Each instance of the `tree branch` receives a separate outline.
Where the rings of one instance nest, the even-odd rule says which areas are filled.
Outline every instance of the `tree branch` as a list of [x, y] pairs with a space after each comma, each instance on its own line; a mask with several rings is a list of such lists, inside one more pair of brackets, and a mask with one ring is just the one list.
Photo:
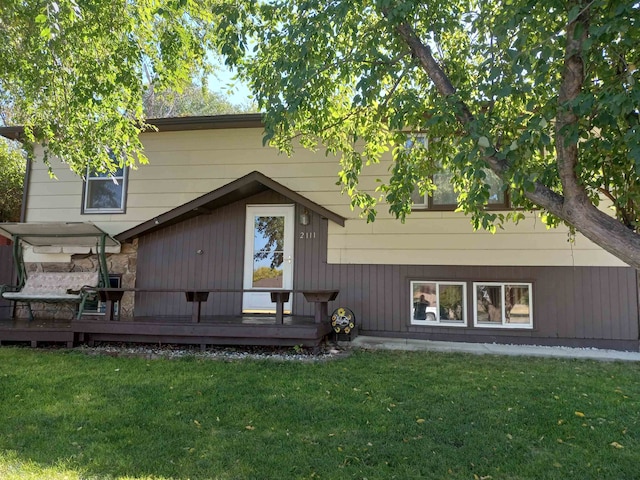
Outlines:
[[[556, 121], [556, 141], [557, 159], [564, 195], [558, 194], [542, 183], [536, 182], [532, 191], [523, 192], [526, 198], [571, 225], [596, 244], [633, 267], [640, 269], [640, 236], [611, 216], [595, 207], [589, 200], [585, 189], [579, 182], [575, 169], [578, 159], [578, 148], [577, 141], [569, 143], [565, 137], [565, 128], [577, 124], [577, 118], [573, 112], [566, 108], [566, 104], [579, 94], [584, 77], [584, 68], [581, 54], [588, 30], [588, 17], [591, 4], [587, 4], [581, 11], [577, 18], [567, 26], [567, 43], [562, 85], [558, 100], [561, 108]], [[454, 96], [457, 92], [450, 80], [432, 56], [430, 48], [422, 42], [408, 23], [400, 22], [392, 26], [409, 47], [412, 53], [434, 84], [439, 93], [446, 97]], [[504, 179], [509, 163], [496, 157], [494, 147], [484, 148], [484, 159], [492, 171]], [[473, 128], [473, 116], [469, 108], [462, 100], [457, 99], [457, 119], [467, 129]], [[583, 27], [580, 35], [576, 37], [576, 27], [579, 22]], [[383, 11], [383, 15], [389, 19], [388, 11]]]
[[[452, 96], [456, 94], [456, 89], [442, 69], [434, 59], [430, 48], [420, 40], [411, 26], [406, 23], [397, 24], [397, 30], [401, 37], [407, 44], [423, 69], [434, 83], [439, 93], [444, 96]], [[542, 184], [536, 182], [534, 190], [525, 194], [528, 199], [561, 218], [562, 207], [564, 198]], [[509, 166], [507, 161], [499, 159], [495, 154], [495, 148], [486, 148], [484, 152], [484, 158], [491, 170], [504, 179]], [[458, 99], [458, 120], [467, 129], [471, 128], [474, 117], [469, 108], [462, 100]]]

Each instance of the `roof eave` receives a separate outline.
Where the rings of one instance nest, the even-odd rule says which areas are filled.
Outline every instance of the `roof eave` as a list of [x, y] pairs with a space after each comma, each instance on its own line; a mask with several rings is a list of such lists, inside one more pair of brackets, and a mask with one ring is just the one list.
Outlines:
[[[206, 116], [192, 116], [160, 118], [151, 118], [146, 120], [146, 123], [153, 126], [158, 132], [172, 131], [208, 130], [217, 129], [256, 128], [263, 128], [264, 124], [260, 113], [244, 113], [242, 114], [230, 114]], [[13, 140], [22, 140], [24, 137], [24, 126], [9, 126], [7, 127], [0, 127], [0, 136]], [[153, 132], [151, 129], [146, 132]]]
[[121, 242], [125, 242], [204, 213], [209, 213], [216, 208], [270, 189], [286, 197], [323, 217], [328, 219], [341, 226], [345, 225], [345, 218], [331, 211], [257, 171], [254, 171], [217, 189], [138, 225], [117, 235], [116, 239]]

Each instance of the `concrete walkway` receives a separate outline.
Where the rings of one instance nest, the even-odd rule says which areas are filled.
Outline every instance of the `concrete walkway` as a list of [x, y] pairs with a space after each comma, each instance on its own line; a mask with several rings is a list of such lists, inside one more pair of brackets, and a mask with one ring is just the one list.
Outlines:
[[455, 352], [479, 354], [565, 358], [588, 359], [607, 361], [629, 361], [640, 362], [640, 352], [629, 352], [591, 348], [550, 347], [546, 346], [510, 345], [479, 343], [467, 343], [421, 340], [359, 336], [350, 342], [351, 347], [370, 349], [404, 350], [413, 351]]

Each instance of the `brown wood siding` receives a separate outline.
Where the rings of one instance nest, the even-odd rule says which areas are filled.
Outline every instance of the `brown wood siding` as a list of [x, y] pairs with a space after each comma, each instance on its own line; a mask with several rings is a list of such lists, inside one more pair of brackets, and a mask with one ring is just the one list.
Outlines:
[[[243, 289], [243, 276], [245, 213], [247, 204], [272, 204], [291, 203], [281, 195], [268, 191], [217, 209], [211, 213], [195, 217], [140, 237], [139, 242], [136, 287], [142, 289]], [[184, 293], [136, 293], [135, 316], [176, 316], [189, 315], [192, 307], [184, 300]], [[241, 312], [242, 298], [241, 293], [217, 293], [202, 305], [202, 315], [233, 315]]]
[[[9, 245], [0, 245], [0, 285], [15, 285], [16, 281], [16, 275], [12, 252], [13, 247]], [[0, 318], [10, 318], [12, 310], [12, 303], [4, 300], [0, 299]]]
[[[328, 275], [338, 281], [324, 288], [339, 288], [341, 293], [331, 307], [343, 306], [351, 308], [356, 314], [361, 330], [378, 334], [395, 333], [403, 334], [446, 335], [459, 338], [470, 336], [584, 339], [638, 340], [638, 313], [635, 272], [632, 268], [612, 267], [484, 267], [447, 266], [327, 265]], [[473, 327], [473, 281], [524, 282], [533, 284], [533, 300], [534, 330], [486, 329]], [[410, 325], [410, 280], [466, 281], [468, 299], [467, 328]], [[361, 294], [356, 293], [356, 284], [366, 291]], [[359, 273], [368, 271], [368, 281]]]
[[[310, 225], [301, 226], [297, 220], [305, 207], [296, 204], [296, 220], [294, 258], [294, 288], [299, 290], [338, 289], [340, 293], [336, 301], [330, 303], [330, 313], [341, 305], [354, 311], [361, 331], [372, 334], [423, 338], [477, 341], [481, 340], [514, 339], [526, 344], [588, 339], [638, 341], [637, 281], [634, 269], [621, 267], [446, 266], [375, 264], [327, 264], [328, 220], [310, 211]], [[221, 288], [242, 289], [245, 213], [247, 204], [293, 203], [275, 192], [266, 192], [144, 236], [139, 239], [137, 282], [138, 288], [201, 288], [206, 289]], [[534, 330], [486, 329], [473, 327], [473, 281], [524, 282], [533, 283]], [[463, 281], [467, 284], [467, 328], [410, 325], [410, 280]], [[136, 298], [136, 316], [190, 315], [191, 307], [180, 294], [138, 294]], [[202, 305], [202, 315], [236, 315], [241, 312], [242, 298], [240, 293], [216, 294]], [[305, 301], [300, 293], [293, 297], [293, 314], [313, 315], [313, 306]], [[201, 256], [194, 253], [199, 249], [205, 251]]]

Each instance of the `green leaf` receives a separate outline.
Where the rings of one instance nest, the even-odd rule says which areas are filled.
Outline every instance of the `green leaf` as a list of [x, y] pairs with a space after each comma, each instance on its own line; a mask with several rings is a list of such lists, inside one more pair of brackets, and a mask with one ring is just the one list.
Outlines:
[[490, 147], [490, 143], [489, 140], [486, 136], [482, 136], [478, 138], [478, 145], [482, 148], [488, 148]]

